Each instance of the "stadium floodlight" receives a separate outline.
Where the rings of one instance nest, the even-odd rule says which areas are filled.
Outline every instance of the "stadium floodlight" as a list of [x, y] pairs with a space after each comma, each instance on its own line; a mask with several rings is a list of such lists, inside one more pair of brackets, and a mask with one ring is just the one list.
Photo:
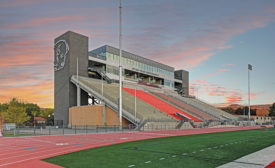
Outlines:
[[122, 45], [122, 0], [120, 0], [119, 13], [119, 107], [118, 105], [119, 109], [119, 125], [121, 131], [122, 129], [122, 68], [121, 64], [122, 50], [121, 51]]
[[252, 71], [252, 65], [250, 64], [248, 64], [248, 107], [249, 105], [248, 109], [249, 107], [248, 112], [248, 119], [250, 122], [250, 71]]
[[136, 86], [135, 88], [135, 123], [136, 121]]

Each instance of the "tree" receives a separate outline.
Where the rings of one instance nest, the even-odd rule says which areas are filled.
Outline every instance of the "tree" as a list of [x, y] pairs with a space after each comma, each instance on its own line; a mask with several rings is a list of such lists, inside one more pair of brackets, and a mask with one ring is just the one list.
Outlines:
[[269, 116], [273, 116], [274, 118], [275, 114], [275, 104], [274, 102], [270, 108], [269, 112]]
[[49, 117], [50, 116], [48, 115], [53, 116], [54, 110], [55, 109], [46, 108], [45, 109], [41, 109], [40, 112], [40, 116], [44, 118], [45, 118]]
[[10, 105], [9, 105], [8, 109], [4, 114], [4, 118], [6, 122], [15, 123], [16, 125], [21, 124], [22, 124], [30, 119], [31, 118], [27, 115], [25, 107], [21, 106], [17, 106], [17, 105], [12, 104]]
[[221, 109], [231, 114], [235, 114], [235, 111], [230, 107], [226, 107]]
[[239, 115], [243, 115], [244, 114], [244, 110], [242, 108], [238, 108], [235, 112], [235, 114]]
[[0, 123], [2, 119], [3, 121], [4, 113], [7, 111], [8, 107], [7, 103], [3, 103], [5, 104], [0, 104]]
[[47, 123], [49, 124], [53, 124], [54, 120], [54, 109], [47, 108], [45, 109], [41, 109], [40, 112], [40, 116], [46, 119], [47, 119]]
[[5, 112], [6, 112], [8, 108], [8, 104], [6, 103], [2, 104], [0, 104], [0, 113]]
[[39, 116], [40, 112], [40, 107], [36, 104], [30, 103], [26, 103], [28, 104], [25, 104], [26, 109], [26, 113], [30, 116], [33, 117], [33, 113], [35, 113], [35, 116]]

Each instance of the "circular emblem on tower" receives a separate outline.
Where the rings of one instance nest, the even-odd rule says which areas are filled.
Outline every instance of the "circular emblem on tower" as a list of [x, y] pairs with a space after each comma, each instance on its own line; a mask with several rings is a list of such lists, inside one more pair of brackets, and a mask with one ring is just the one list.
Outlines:
[[69, 51], [69, 47], [67, 42], [64, 40], [60, 40], [56, 42], [54, 48], [55, 55], [54, 64], [54, 70], [57, 71], [61, 69], [65, 66], [66, 58], [67, 55]]

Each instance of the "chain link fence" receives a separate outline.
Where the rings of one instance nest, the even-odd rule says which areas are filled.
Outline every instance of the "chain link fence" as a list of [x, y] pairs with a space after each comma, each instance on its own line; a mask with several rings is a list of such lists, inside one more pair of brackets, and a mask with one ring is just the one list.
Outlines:
[[[247, 126], [251, 126], [260, 125], [252, 121], [233, 121], [221, 122], [216, 121], [197, 123], [190, 122], [178, 123], [166, 121], [166, 122], [147, 121], [141, 125], [137, 127], [131, 124], [127, 126], [121, 128], [117, 125], [109, 126], [87, 125], [83, 126], [74, 125], [69, 127], [61, 125], [51, 126], [27, 126], [23, 125], [17, 126], [13, 125], [9, 125], [9, 127], [0, 125], [1, 131], [4, 137], [20, 136], [31, 136], [54, 135], [59, 135], [82, 134], [86, 134], [109, 133], [121, 132], [140, 131], [145, 131], [168, 130], [182, 129], [205, 128], [213, 128], [232, 127]], [[273, 120], [272, 122], [261, 124], [262, 125], [266, 125], [275, 126], [275, 121]]]
[[20, 125], [22, 126], [11, 127], [7, 128], [3, 127], [2, 132], [3, 136], [9, 136], [7, 137], [16, 136], [32, 136], [53, 135], [60, 135], [81, 134], [89, 134], [102, 133], [123, 132], [132, 131], [135, 129], [134, 125], [123, 126], [121, 130], [119, 126], [90, 126], [92, 125], [80, 126], [74, 125], [70, 127], [62, 126], [28, 126]]

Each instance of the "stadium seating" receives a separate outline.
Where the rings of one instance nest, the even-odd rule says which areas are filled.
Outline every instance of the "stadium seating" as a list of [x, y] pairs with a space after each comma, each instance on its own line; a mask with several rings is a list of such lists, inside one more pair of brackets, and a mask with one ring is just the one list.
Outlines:
[[[122, 91], [123, 105], [123, 116], [132, 123], [136, 123], [139, 129], [146, 127], [146, 123], [150, 123], [156, 125], [152, 128], [158, 129], [170, 125], [176, 128], [184, 128], [180, 120], [187, 119], [194, 122], [189, 123], [194, 127], [197, 127], [201, 125], [215, 126], [217, 121], [231, 120], [234, 121], [238, 118], [230, 114], [218, 109], [199, 100], [192, 98], [183, 97], [172, 91], [169, 92], [161, 89], [138, 85], [131, 85], [130, 83], [124, 87]], [[118, 112], [119, 86], [117, 83], [107, 83], [106, 81], [85, 77], [79, 76], [79, 84], [83, 90], [99, 99], [104, 101], [109, 106]], [[76, 84], [77, 84], [76, 76], [72, 76], [71, 81]], [[140, 88], [136, 90], [136, 114], [135, 111], [135, 89], [132, 88]], [[102, 84], [103, 86], [103, 94], [102, 91]]]
[[208, 109], [220, 114], [221, 115], [226, 118], [234, 120], [239, 120], [239, 118], [231, 114], [217, 108], [213, 106], [202, 101], [197, 99], [189, 98], [190, 99], [194, 101], [198, 104], [202, 105], [203, 106], [207, 108], [205, 109]]
[[[101, 95], [102, 93], [102, 83], [103, 85], [103, 98], [112, 102], [117, 105], [118, 104], [119, 92], [119, 88], [118, 84], [114, 83], [109, 84], [103, 81], [95, 79], [83, 77], [79, 77], [79, 82], [80, 82], [87, 87], [91, 88], [99, 94]], [[157, 121], [155, 122], [159, 121], [161, 122], [166, 121], [178, 123], [178, 120], [177, 120], [170, 116], [164, 113], [160, 110], [149, 104], [138, 98], [136, 100], [136, 114], [137, 118], [144, 121], [144, 120]], [[133, 117], [135, 114], [135, 100], [134, 95], [131, 94], [126, 91], [122, 91], [123, 105], [123, 110], [125, 110], [130, 113], [131, 113]]]
[[187, 104], [199, 109], [215, 117], [220, 119], [221, 120], [238, 120], [238, 117], [232, 115], [226, 112], [216, 108], [213, 106], [209, 104], [203, 102], [197, 99], [193, 98], [182, 97], [182, 96], [175, 94], [171, 94], [169, 95], [184, 102]]
[[184, 102], [177, 99], [171, 96], [166, 95], [162, 93], [152, 92], [151, 93], [170, 103], [177, 106], [177, 107], [181, 108], [187, 112], [189, 112], [189, 113], [198, 117], [203, 120], [217, 120], [219, 119], [202, 111], [192, 106], [185, 103]]
[[[158, 98], [150, 94], [145, 92], [145, 91], [140, 90], [136, 90], [136, 96], [140, 99], [141, 99], [146, 102], [157, 108], [162, 111], [170, 115], [179, 120], [182, 120], [182, 118], [175, 113], [180, 113], [187, 118], [187, 119], [192, 120], [196, 122], [201, 122], [201, 120], [189, 114], [178, 108], [173, 106]], [[132, 94], [133, 95], [135, 95], [135, 91], [134, 89], [126, 88], [122, 88], [126, 91]]]

